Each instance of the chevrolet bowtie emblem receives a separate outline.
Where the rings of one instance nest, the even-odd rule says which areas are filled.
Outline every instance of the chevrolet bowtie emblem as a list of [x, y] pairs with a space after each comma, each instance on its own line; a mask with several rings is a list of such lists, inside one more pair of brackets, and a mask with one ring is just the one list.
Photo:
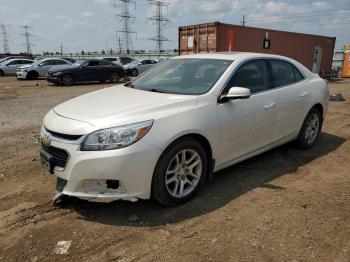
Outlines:
[[45, 145], [49, 146], [51, 143], [51, 138], [50, 140], [49, 136], [45, 135], [41, 138], [41, 142]]

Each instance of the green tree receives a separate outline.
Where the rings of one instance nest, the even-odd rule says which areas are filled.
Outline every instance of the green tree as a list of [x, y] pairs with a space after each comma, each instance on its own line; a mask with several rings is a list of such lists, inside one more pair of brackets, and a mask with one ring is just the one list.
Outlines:
[[83, 49], [81, 52], [81, 55], [85, 55], [85, 53]]
[[104, 51], [106, 50], [102, 50], [101, 53], [103, 55], [105, 55], [106, 52]]

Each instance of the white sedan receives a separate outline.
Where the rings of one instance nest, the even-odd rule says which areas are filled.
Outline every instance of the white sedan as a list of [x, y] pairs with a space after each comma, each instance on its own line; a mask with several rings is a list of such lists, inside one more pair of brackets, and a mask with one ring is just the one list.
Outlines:
[[105, 202], [121, 199], [133, 201], [152, 198], [167, 206], [179, 205], [190, 199], [213, 173], [217, 171], [293, 140], [302, 148], [309, 148], [315, 145], [320, 133], [327, 109], [328, 87], [325, 81], [294, 60], [280, 56], [250, 53], [229, 53], [225, 54], [203, 54], [177, 57], [166, 61], [127, 84], [115, 86], [87, 94], [68, 101], [55, 107], [45, 116], [41, 133], [42, 148], [41, 153], [42, 162], [49, 172], [57, 177], [57, 199], [64, 195], [76, 197], [92, 201]]
[[18, 68], [24, 65], [32, 64], [34, 61], [30, 59], [21, 58], [19, 59], [10, 59], [0, 63], [0, 76], [9, 75], [16, 75], [16, 72]]

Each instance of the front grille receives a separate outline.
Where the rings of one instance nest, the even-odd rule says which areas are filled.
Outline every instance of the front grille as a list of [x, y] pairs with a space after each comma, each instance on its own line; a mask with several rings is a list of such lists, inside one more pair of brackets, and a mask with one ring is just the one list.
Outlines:
[[54, 165], [58, 167], [65, 168], [69, 156], [67, 152], [68, 151], [66, 151], [62, 149], [51, 146], [46, 145], [42, 144], [42, 149], [46, 152], [50, 154], [54, 157]]
[[49, 130], [45, 128], [45, 130], [53, 136], [59, 138], [67, 140], [71, 140], [72, 141], [77, 140], [83, 136], [81, 135], [71, 135], [60, 133], [59, 133]]

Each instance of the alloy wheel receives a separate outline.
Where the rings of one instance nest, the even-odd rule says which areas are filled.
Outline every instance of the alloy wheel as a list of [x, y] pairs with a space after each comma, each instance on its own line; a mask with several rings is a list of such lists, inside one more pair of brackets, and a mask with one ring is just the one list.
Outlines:
[[198, 184], [200, 180], [202, 172], [202, 160], [198, 152], [192, 149], [184, 149], [179, 152], [174, 156], [170, 162], [166, 171], [165, 179], [166, 189], [170, 195], [176, 198], [182, 198], [190, 194], [194, 191]]
[[310, 115], [308, 120], [307, 121], [305, 132], [305, 139], [308, 144], [312, 144], [316, 139], [318, 135], [320, 127], [320, 120], [318, 114], [314, 113]]

